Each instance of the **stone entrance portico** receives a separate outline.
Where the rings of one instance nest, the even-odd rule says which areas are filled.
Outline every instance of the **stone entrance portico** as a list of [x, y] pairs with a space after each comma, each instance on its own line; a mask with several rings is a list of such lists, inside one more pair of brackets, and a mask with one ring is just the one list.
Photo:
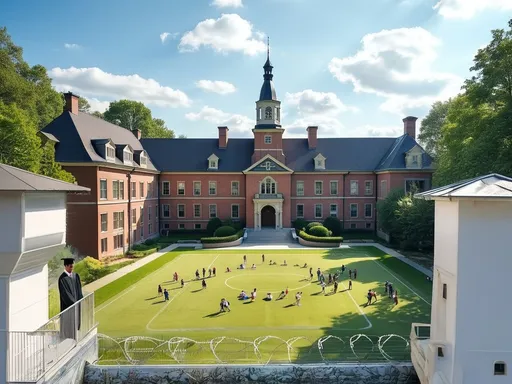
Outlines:
[[270, 195], [256, 194], [253, 200], [254, 206], [254, 230], [261, 230], [262, 226], [262, 210], [267, 207], [272, 207], [275, 211], [275, 229], [279, 229], [283, 228], [283, 203], [284, 199], [282, 193], [279, 193]]

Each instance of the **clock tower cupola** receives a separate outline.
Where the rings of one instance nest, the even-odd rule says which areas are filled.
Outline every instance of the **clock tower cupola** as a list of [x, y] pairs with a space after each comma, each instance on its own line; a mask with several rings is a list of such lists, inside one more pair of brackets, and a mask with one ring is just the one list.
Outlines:
[[264, 71], [264, 76], [263, 74], [264, 81], [261, 88], [259, 100], [256, 103], [256, 124], [255, 129], [281, 128], [280, 119], [281, 102], [277, 98], [273, 80], [273, 75], [272, 73], [273, 67], [270, 61], [269, 54], [269, 44], [267, 47], [267, 59], [263, 67]]

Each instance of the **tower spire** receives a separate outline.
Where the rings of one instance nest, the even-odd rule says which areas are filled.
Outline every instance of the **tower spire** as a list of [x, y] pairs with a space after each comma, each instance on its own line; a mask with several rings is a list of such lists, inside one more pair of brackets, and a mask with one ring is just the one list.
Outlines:
[[270, 45], [269, 40], [269, 36], [267, 36], [267, 60], [269, 60]]

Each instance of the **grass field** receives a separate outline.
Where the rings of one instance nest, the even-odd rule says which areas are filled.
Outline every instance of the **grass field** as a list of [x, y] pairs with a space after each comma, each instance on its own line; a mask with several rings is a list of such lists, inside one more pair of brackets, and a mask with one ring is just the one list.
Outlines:
[[[373, 359], [372, 354], [383, 355], [377, 351], [378, 335], [397, 334], [408, 338], [411, 322], [429, 322], [430, 315], [431, 285], [422, 274], [405, 264], [373, 247], [356, 246], [330, 250], [301, 249], [297, 250], [264, 250], [266, 262], [262, 263], [261, 250], [191, 250], [175, 252], [162, 256], [157, 268], [139, 274], [138, 278], [126, 274], [125, 281], [102, 288], [101, 297], [109, 297], [96, 307], [96, 318], [99, 322], [99, 332], [114, 338], [142, 336], [147, 338], [121, 345], [129, 356], [121, 356], [112, 341], [103, 340], [103, 360], [163, 361], [167, 359], [191, 362], [214, 362], [208, 360], [246, 362], [255, 360], [254, 340], [261, 336], [264, 340], [258, 360], [278, 358], [293, 361], [315, 360], [319, 354], [335, 359], [344, 357], [341, 346], [359, 359]], [[320, 268], [325, 274], [337, 272], [342, 264], [352, 269], [357, 268], [358, 274], [351, 291], [347, 291], [348, 281], [347, 271], [341, 276], [338, 294], [331, 294], [332, 286], [326, 288], [327, 295], [322, 294], [315, 275], [313, 281], [309, 280], [309, 267]], [[194, 276], [195, 269], [217, 267], [217, 277], [206, 278], [208, 287], [204, 290]], [[384, 296], [384, 283], [388, 279], [399, 293], [399, 304], [395, 307], [390, 299]], [[255, 288], [259, 291], [256, 302], [236, 300], [242, 288], [248, 293]], [[367, 289], [375, 289], [380, 297], [376, 303], [365, 307]], [[388, 344], [396, 355], [404, 348], [404, 342], [394, 337]], [[213, 358], [210, 340], [225, 337], [216, 350], [225, 356]], [[166, 302], [156, 294], [158, 284], [170, 291], [170, 300]], [[220, 298], [225, 298], [231, 303], [231, 312], [219, 313]], [[360, 337], [354, 351], [350, 347], [350, 336], [363, 333], [370, 338]], [[246, 254], [248, 267], [256, 263], [257, 269], [236, 270]], [[171, 280], [175, 271], [187, 281], [184, 288]], [[169, 351], [173, 348], [187, 354], [187, 358], [176, 359], [176, 353], [169, 358]], [[293, 305], [296, 291], [303, 291], [301, 306]], [[335, 336], [326, 341], [323, 349], [311, 352], [319, 347], [318, 340], [329, 335]], [[275, 300], [287, 286], [291, 292], [284, 300]], [[270, 302], [263, 300], [267, 292], [273, 292], [274, 300]], [[393, 359], [406, 359], [409, 352], [405, 349], [402, 356], [389, 356]], [[275, 260], [278, 265], [269, 266], [269, 260]], [[233, 270], [229, 273], [224, 272], [228, 266]], [[280, 266], [286, 258], [288, 266]], [[163, 343], [173, 337], [173, 343]], [[289, 341], [294, 340], [293, 349]], [[308, 268], [302, 268], [305, 262]]]

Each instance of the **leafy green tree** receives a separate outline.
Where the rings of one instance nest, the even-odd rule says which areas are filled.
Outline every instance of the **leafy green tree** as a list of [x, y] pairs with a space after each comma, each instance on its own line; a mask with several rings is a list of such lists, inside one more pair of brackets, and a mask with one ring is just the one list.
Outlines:
[[74, 183], [76, 180], [72, 174], [62, 169], [62, 167], [55, 160], [55, 152], [54, 143], [50, 141], [46, 141], [41, 148], [42, 151], [41, 158], [39, 173], [43, 175], [61, 180], [72, 183]]
[[174, 131], [167, 128], [164, 120], [156, 118], [153, 118], [153, 122], [149, 137], [160, 138], [173, 138], [176, 136], [175, 135]]
[[86, 113], [91, 113], [91, 107], [88, 101], [84, 97], [80, 97], [78, 101], [79, 107], [79, 111]]
[[388, 194], [386, 198], [377, 202], [377, 224], [379, 229], [386, 233], [395, 238], [399, 236], [400, 229], [397, 223], [395, 213], [398, 208], [398, 204], [400, 200], [404, 197], [404, 191], [401, 189], [392, 189]]
[[448, 110], [452, 100], [450, 100], [443, 102], [438, 101], [433, 104], [431, 109], [425, 118], [421, 121], [421, 131], [418, 138], [427, 153], [429, 153], [434, 159], [439, 152], [438, 146], [440, 145], [441, 137], [441, 131], [447, 116]]
[[98, 111], [95, 111], [90, 114], [92, 115], [99, 118], [104, 119], [104, 117], [103, 113], [102, 113]]

